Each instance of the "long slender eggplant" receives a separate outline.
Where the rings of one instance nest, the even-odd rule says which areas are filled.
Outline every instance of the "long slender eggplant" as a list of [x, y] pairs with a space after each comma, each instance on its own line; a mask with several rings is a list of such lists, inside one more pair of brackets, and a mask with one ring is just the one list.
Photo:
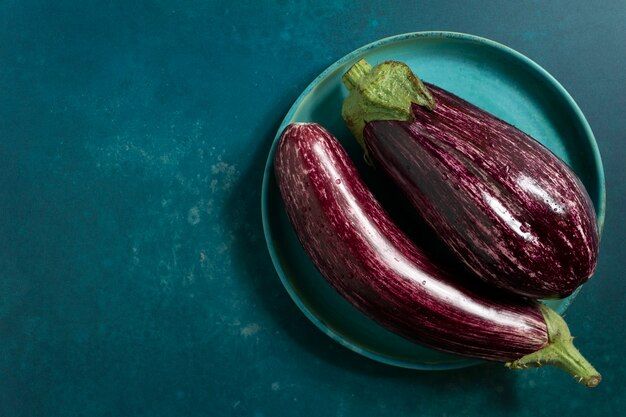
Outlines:
[[567, 325], [557, 313], [534, 301], [513, 298], [504, 293], [491, 294], [492, 288], [485, 286], [481, 292], [468, 285], [467, 280], [456, 278], [434, 263], [424, 251], [415, 246], [390, 218], [363, 182], [348, 155], [335, 138], [317, 124], [291, 124], [282, 134], [275, 156], [275, 173], [287, 213], [302, 245], [320, 272], [337, 291], [363, 313], [390, 330], [410, 340], [441, 350], [467, 356], [505, 362], [514, 369], [551, 364], [562, 368], [591, 388], [600, 382], [600, 375], [583, 357], [574, 346]]
[[593, 207], [583, 185], [567, 165], [534, 139], [513, 126], [436, 86], [422, 83], [404, 63], [386, 62], [373, 68], [363, 60], [354, 65], [344, 76], [344, 82], [350, 91], [343, 108], [343, 117], [368, 156], [404, 191], [417, 211], [456, 256], [485, 281], [524, 296], [534, 298], [561, 298], [570, 294], [593, 274], [598, 257], [599, 235]]

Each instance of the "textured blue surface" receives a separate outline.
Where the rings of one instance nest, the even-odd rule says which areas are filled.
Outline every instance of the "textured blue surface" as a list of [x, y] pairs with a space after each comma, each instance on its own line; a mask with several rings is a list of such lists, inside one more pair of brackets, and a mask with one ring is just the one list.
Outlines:
[[[623, 266], [625, 230], [626, 184], [623, 177], [626, 44], [626, 5], [622, 0], [604, 2], [601, 9], [587, 2], [447, 2], [330, 2], [130, 2], [5, 2], [0, 5], [0, 356], [0, 416], [178, 416], [237, 415], [396, 416], [551, 415], [617, 416], [624, 408], [626, 367], [621, 361], [625, 350]], [[284, 292], [264, 248], [259, 209], [261, 173], [270, 142], [289, 105], [314, 76], [344, 54], [368, 42], [397, 33], [439, 28], [472, 33], [503, 42], [537, 61], [562, 83], [584, 111], [599, 143], [607, 177], [607, 214], [598, 272], [566, 314], [581, 349], [605, 375], [597, 390], [583, 390], [555, 369], [512, 373], [495, 364], [458, 371], [426, 373], [396, 369], [369, 361], [337, 345], [307, 321]]]

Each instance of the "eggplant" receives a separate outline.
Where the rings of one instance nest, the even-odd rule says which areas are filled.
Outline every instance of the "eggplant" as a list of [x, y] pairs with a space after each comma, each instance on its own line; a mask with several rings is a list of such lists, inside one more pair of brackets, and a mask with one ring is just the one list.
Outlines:
[[288, 216], [303, 247], [323, 277], [348, 301], [363, 313], [386, 328], [410, 340], [439, 350], [466, 356], [504, 362], [513, 369], [550, 364], [561, 367], [590, 388], [600, 383], [600, 374], [584, 358], [574, 346], [567, 325], [557, 313], [536, 301], [520, 299], [477, 282], [486, 288], [479, 290], [469, 285], [466, 277], [455, 277], [433, 261], [426, 252], [420, 249], [398, 228], [363, 182], [344, 149], [332, 135], [318, 124], [299, 123], [289, 125], [282, 133], [274, 159], [275, 175]]
[[585, 188], [569, 167], [535, 139], [497, 117], [434, 85], [421, 82], [404, 63], [386, 62], [373, 68], [361, 59], [344, 76], [344, 82], [350, 91], [342, 110], [344, 119], [365, 151], [368, 158], [401, 188], [416, 210], [454, 254], [476, 274], [487, 282], [520, 295], [533, 298], [564, 298], [592, 276], [596, 266], [599, 247], [599, 232], [593, 207]]

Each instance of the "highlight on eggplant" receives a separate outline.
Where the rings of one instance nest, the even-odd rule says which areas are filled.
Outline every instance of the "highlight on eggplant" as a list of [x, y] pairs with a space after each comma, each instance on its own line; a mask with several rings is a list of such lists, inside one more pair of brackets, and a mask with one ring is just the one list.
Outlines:
[[418, 247], [398, 228], [366, 186], [344, 149], [332, 135], [318, 124], [290, 124], [281, 135], [274, 159], [275, 174], [286, 211], [302, 246], [324, 278], [349, 302], [366, 315], [388, 329], [410, 340], [440, 350], [466, 356], [504, 362], [512, 369], [521, 369], [531, 366], [553, 365], [562, 368], [586, 386], [593, 387], [600, 382], [601, 376], [574, 346], [567, 326], [559, 315], [545, 306], [534, 301], [513, 297], [465, 277], [453, 276]]
[[457, 257], [485, 281], [522, 296], [534, 298], [562, 298], [569, 295], [592, 275], [596, 266], [599, 247], [599, 233], [592, 203], [583, 185], [569, 167], [535, 139], [502, 120], [441, 88], [421, 81], [404, 63], [390, 61], [372, 67], [362, 59], [345, 73], [343, 80], [350, 93], [343, 103], [342, 115], [367, 157], [404, 191], [418, 213]]

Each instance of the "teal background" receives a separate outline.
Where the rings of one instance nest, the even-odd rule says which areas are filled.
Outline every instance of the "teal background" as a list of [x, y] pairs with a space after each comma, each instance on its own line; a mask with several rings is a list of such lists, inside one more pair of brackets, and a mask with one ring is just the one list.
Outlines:
[[[625, 337], [622, 269], [626, 191], [623, 177], [626, 44], [626, 4], [622, 1], [603, 2], [601, 9], [583, 1], [524, 2], [308, 2], [60, 2], [10, 1], [0, 4], [0, 376], [0, 416], [265, 416], [288, 415], [351, 416], [598, 415], [618, 415], [624, 409]], [[495, 364], [448, 372], [416, 372], [374, 363], [338, 345], [310, 324], [288, 297], [274, 271], [263, 242], [260, 212], [261, 173], [272, 138], [287, 109], [307, 84], [328, 65], [359, 46], [392, 34], [433, 29], [466, 32], [497, 40], [529, 56], [556, 77], [577, 101], [594, 131], [603, 157], [607, 183], [607, 214], [598, 271], [566, 313], [578, 345], [605, 376], [596, 390], [583, 389], [557, 370], [543, 369], [512, 373]]]

